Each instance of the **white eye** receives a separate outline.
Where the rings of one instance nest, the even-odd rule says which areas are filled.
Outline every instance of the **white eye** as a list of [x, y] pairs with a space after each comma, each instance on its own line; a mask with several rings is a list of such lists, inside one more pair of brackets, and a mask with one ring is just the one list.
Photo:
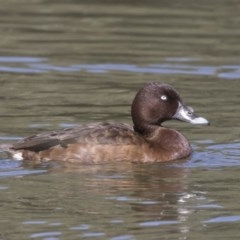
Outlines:
[[166, 101], [167, 100], [167, 96], [166, 95], [162, 95], [161, 98], [161, 100]]

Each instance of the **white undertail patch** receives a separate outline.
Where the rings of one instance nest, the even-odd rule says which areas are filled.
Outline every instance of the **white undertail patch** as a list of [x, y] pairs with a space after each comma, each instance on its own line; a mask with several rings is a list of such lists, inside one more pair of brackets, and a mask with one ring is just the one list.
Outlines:
[[15, 152], [12, 156], [14, 160], [21, 161], [23, 160], [22, 152]]

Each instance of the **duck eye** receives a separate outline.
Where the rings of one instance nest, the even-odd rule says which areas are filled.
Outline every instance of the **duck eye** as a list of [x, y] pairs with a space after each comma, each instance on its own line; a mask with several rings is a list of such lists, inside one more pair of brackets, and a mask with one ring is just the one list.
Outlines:
[[162, 95], [161, 98], [161, 100], [166, 101], [167, 100], [167, 96], [166, 95]]

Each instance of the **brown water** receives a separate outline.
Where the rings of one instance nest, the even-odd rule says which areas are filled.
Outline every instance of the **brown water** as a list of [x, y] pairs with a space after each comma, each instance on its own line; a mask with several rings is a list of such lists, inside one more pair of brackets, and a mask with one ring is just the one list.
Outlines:
[[79, 123], [111, 120], [130, 123], [130, 105], [133, 97], [139, 87], [145, 82], [158, 81], [170, 83], [178, 90], [186, 103], [194, 107], [196, 111], [211, 121], [212, 126], [190, 126], [184, 123], [170, 122], [164, 125], [178, 129], [185, 134], [191, 142], [195, 153], [186, 160], [165, 164], [131, 164], [123, 163], [63, 168], [56, 165], [40, 166], [33, 168], [8, 158], [4, 153], [0, 153], [0, 239], [42, 239], [47, 240], [70, 239], [108, 239], [115, 240], [150, 239], [239, 239], [240, 209], [239, 173], [240, 167], [240, 115], [239, 106], [240, 92], [240, 46], [239, 42], [240, 28], [240, 2], [231, 0], [193, 1], [188, 0], [174, 1], [26, 1], [3, 0], [0, 4], [0, 28], [1, 32], [0, 45], [0, 96], [1, 100], [0, 117], [0, 143], [12, 142], [33, 133], [75, 125]]

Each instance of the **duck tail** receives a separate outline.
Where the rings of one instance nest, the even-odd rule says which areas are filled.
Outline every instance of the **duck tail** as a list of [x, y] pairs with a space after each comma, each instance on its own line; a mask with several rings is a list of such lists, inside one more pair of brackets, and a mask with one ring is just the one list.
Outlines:
[[23, 154], [19, 152], [14, 150], [13, 148], [12, 150], [12, 146], [14, 145], [10, 144], [0, 144], [0, 151], [6, 153], [10, 159], [11, 158], [12, 158], [16, 160], [23, 160], [22, 155]]

